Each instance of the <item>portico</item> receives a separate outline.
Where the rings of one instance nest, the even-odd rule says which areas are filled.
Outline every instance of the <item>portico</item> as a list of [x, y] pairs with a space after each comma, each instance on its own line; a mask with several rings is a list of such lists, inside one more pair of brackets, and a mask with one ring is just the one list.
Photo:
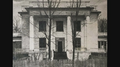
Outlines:
[[[57, 10], [54, 8], [50, 9], [53, 11], [56, 10], [54, 14], [50, 17], [52, 18], [51, 21], [52, 21], [51, 24], [51, 44], [52, 60], [55, 55], [54, 56], [54, 52], [59, 52], [57, 53], [65, 52], [67, 56], [68, 59], [72, 59], [72, 54], [71, 52], [73, 51], [72, 46], [73, 48], [72, 33], [72, 29], [74, 29], [72, 25], [76, 22], [77, 25], [76, 38], [77, 42], [75, 50], [78, 52], [82, 52], [84, 51], [89, 52], [93, 52], [97, 51], [98, 41], [97, 23], [98, 13], [99, 15], [100, 11], [93, 11], [94, 8], [92, 7], [81, 7], [80, 9], [79, 7], [78, 20], [76, 21], [75, 12], [75, 8], [58, 8]], [[29, 31], [29, 38], [27, 39], [29, 43], [29, 44], [26, 45], [29, 47], [29, 50], [48, 52], [48, 44], [49, 28], [49, 24], [48, 11], [49, 11], [48, 8], [32, 8], [28, 7], [30, 8], [24, 8], [28, 11], [26, 12], [19, 12], [23, 18], [25, 17], [29, 17], [26, 19], [22, 21], [24, 21], [23, 25], [26, 22], [28, 22], [27, 30]], [[23, 41], [22, 45], [26, 44]], [[45, 13], [44, 11], [46, 11], [47, 15]], [[90, 50], [93, 49], [94, 49], [94, 51]], [[41, 26], [42, 24], [43, 28]], [[24, 30], [24, 28], [21, 29]], [[24, 40], [25, 36], [23, 39]]]

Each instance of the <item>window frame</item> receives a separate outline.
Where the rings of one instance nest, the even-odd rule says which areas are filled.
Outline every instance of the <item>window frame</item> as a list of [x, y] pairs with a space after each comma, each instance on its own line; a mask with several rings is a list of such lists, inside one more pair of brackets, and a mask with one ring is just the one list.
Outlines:
[[[64, 32], [64, 21], [56, 21], [56, 32]], [[58, 23], [63, 23], [61, 24], [62, 26], [63, 27], [59, 27]], [[63, 30], [58, 30], [58, 29], [62, 29]]]
[[[76, 46], [75, 44], [75, 48], [81, 48], [81, 38], [75, 38]], [[79, 43], [78, 45], [76, 44]], [[80, 42], [78, 42], [78, 41], [79, 41]], [[77, 42], [76, 42], [76, 41], [77, 41]]]
[[[39, 48], [46, 48], [46, 42], [46, 38], [39, 38]], [[41, 44], [41, 39], [44, 39], [45, 39], [45, 41], [44, 45], [41, 46], [42, 42]], [[42, 40], [42, 41], [43, 41], [44, 40]]]
[[[46, 21], [39, 21], [39, 32], [46, 32], [46, 30], [47, 28], [46, 28], [46, 24], [47, 22]], [[41, 28], [40, 23], [43, 23], [44, 24], [45, 23], [45, 26], [44, 25], [42, 25], [44, 28], [42, 28], [42, 30], [40, 28]], [[44, 29], [45, 28], [45, 29]]]
[[13, 43], [13, 48], [17, 49], [21, 49], [22, 47], [22, 41], [16, 41], [14, 42]]
[[[107, 45], [106, 42], [108, 41], [98, 41], [98, 49], [104, 49], [106, 50]], [[103, 45], [103, 48], [102, 47]]]
[[[81, 21], [79, 20], [78, 21], [73, 21], [74, 24], [74, 30], [76, 28], [76, 31], [81, 32]], [[75, 22], [77, 26], [75, 26]], [[78, 24], [78, 23], [80, 23]], [[78, 27], [80, 27], [78, 28]], [[79, 26], [78, 26], [79, 25]]]

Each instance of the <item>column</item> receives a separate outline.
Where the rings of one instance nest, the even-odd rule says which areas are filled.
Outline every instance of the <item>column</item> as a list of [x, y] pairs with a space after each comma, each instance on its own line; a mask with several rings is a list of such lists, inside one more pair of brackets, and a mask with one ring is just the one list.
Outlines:
[[71, 17], [69, 15], [67, 18], [67, 42], [66, 46], [69, 46], [67, 48], [68, 50], [72, 50], [72, 45], [73, 47], [72, 42], [72, 30], [71, 21]]
[[30, 46], [30, 50], [34, 50], [34, 20], [33, 16], [30, 16], [30, 21], [29, 26], [30, 24], [29, 30], [30, 28], [29, 32], [30, 36], [29, 34], [30, 38], [30, 43], [29, 41]]
[[55, 37], [54, 32], [54, 27], [53, 29], [54, 26], [53, 19], [51, 19], [51, 59], [52, 61], [54, 57], [55, 45], [55, 38], [54, 35]]
[[71, 17], [69, 16], [67, 16], [67, 44], [64, 46], [68, 46], [66, 47], [67, 51], [67, 55], [68, 59], [72, 59], [72, 52], [73, 48], [71, 47], [73, 47], [72, 42], [72, 30], [71, 21]]
[[89, 33], [88, 30], [89, 32], [88, 28], [89, 30], [88, 25], [90, 22], [90, 17], [88, 16], [86, 16], [86, 20], [85, 27], [85, 47], [88, 47], [88, 50], [89, 48], [88, 45], [89, 47], [88, 43], [88, 40], [87, 42]]
[[51, 50], [55, 50], [55, 37], [54, 32], [55, 32], [53, 27], [54, 27], [53, 19], [51, 19]]

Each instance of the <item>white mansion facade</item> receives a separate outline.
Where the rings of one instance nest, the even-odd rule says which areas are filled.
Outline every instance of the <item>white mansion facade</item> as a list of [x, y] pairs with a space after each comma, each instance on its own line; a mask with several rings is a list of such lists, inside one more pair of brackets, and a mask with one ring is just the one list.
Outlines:
[[[87, 7], [83, 7], [79, 8], [79, 13], [77, 19], [78, 17], [77, 23], [76, 20], [74, 11], [77, 9], [73, 8], [57, 8], [57, 10], [53, 8], [51, 8], [52, 11], [56, 10], [54, 14], [52, 15], [51, 35], [51, 58], [54, 59], [55, 57], [55, 53], [60, 55], [60, 52], [62, 57], [62, 53], [67, 55], [68, 60], [69, 59], [72, 59], [73, 44], [72, 41], [72, 24], [75, 23], [76, 23], [76, 38], [75, 53], [87, 53], [88, 55], [92, 52], [96, 52], [98, 53], [103, 52], [105, 53], [107, 49], [107, 39], [99, 37], [97, 36], [102, 36], [103, 34], [102, 35], [98, 33], [98, 20], [97, 22], [98, 16], [101, 12], [93, 9], [95, 8], [93, 7], [85, 6]], [[22, 33], [25, 33], [20, 35], [22, 36], [21, 40], [21, 48], [26, 50], [28, 52], [34, 51], [35, 52], [44, 52], [48, 53], [48, 43], [49, 25], [49, 20], [47, 15], [43, 12], [45, 11], [49, 11], [49, 9], [47, 8], [34, 7], [30, 7], [28, 8], [24, 8], [28, 11], [24, 12], [17, 12], [21, 15], [22, 29]], [[71, 11], [73, 11], [73, 15], [71, 17]], [[41, 16], [40, 14], [40, 10], [42, 14]], [[106, 34], [105, 36], [107, 36]]]

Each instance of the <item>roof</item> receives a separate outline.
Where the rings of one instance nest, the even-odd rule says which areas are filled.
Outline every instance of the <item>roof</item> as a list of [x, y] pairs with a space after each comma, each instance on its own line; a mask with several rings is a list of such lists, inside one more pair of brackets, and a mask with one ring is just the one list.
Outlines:
[[95, 13], [101, 13], [101, 11], [93, 10], [90, 12]]
[[[26, 9], [26, 12], [24, 11], [24, 12], [18, 12], [19, 14], [29, 14], [29, 10], [49, 10], [49, 8], [46, 7], [44, 9], [43, 7], [27, 7], [27, 8], [25, 8]], [[59, 7], [59, 8], [51, 8], [51, 10], [56, 10], [57, 9], [58, 11], [60, 10], [60, 11], [63, 10], [63, 11], [65, 10], [66, 11], [76, 10], [76, 8], [71, 8], [71, 7]], [[86, 6], [86, 7], [80, 7], [80, 8], [78, 8], [80, 10], [81, 9], [93, 10], [94, 9], [94, 7]], [[98, 11], [92, 11], [92, 12], [98, 12]], [[100, 12], [100, 11], [99, 12]]]
[[[45, 10], [50, 8], [44, 7], [45, 8], [41, 7], [29, 7], [24, 9], [27, 9], [25, 10], [34, 9], [44, 9]], [[65, 7], [60, 7], [58, 8], [56, 9], [58, 10], [68, 10], [75, 9], [77, 8]], [[91, 7], [87, 6], [85, 7], [81, 7], [77, 9], [94, 9], [94, 7]], [[51, 10], [53, 10], [57, 8], [51, 8]]]
[[18, 12], [20, 15], [25, 14], [30, 14], [27, 12]]

